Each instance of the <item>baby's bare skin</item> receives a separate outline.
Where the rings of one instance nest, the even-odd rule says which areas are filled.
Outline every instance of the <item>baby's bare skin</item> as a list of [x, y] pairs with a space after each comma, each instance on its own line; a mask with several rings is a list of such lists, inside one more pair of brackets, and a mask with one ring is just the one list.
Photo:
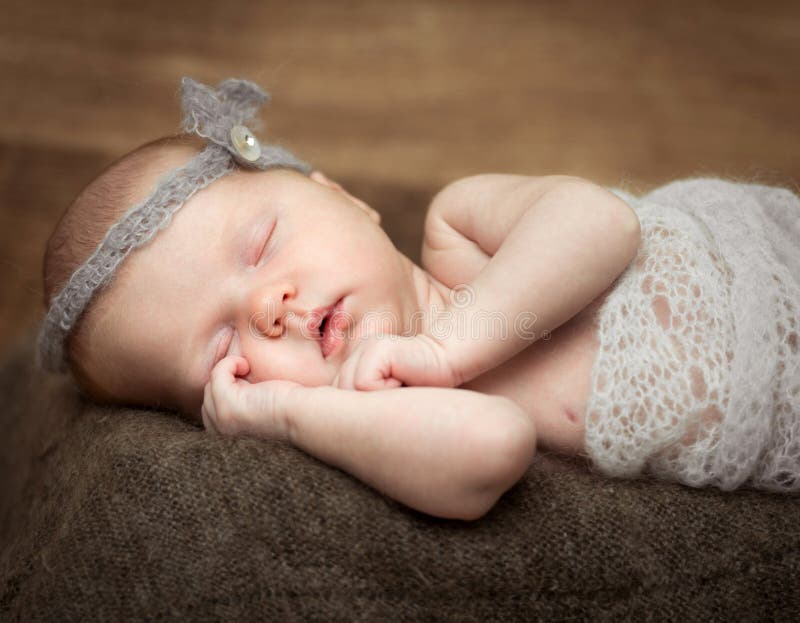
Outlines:
[[574, 455], [584, 450], [584, 425], [586, 406], [590, 390], [591, 371], [599, 345], [597, 335], [596, 314], [611, 289], [604, 292], [578, 314], [552, 332], [547, 340], [542, 338], [502, 365], [463, 385], [462, 388], [508, 397], [520, 405], [535, 422], [540, 447], [568, 455]]
[[[525, 410], [535, 422], [539, 446], [562, 454], [574, 456], [585, 452], [584, 438], [586, 409], [591, 390], [591, 373], [600, 344], [598, 337], [598, 312], [614, 286], [607, 289], [578, 314], [552, 332], [549, 339], [541, 339], [501, 366], [462, 386], [464, 388], [511, 398]], [[713, 406], [696, 415], [697, 423], [691, 425], [679, 443], [684, 446], [693, 443], [698, 433], [698, 427], [718, 424], [723, 417], [718, 409]], [[671, 324], [669, 307], [662, 298], [655, 299], [651, 309], [660, 327], [666, 330]], [[698, 401], [706, 393], [706, 385], [694, 370], [691, 375], [692, 388]], [[648, 255], [641, 252], [635, 260], [636, 268], [641, 269]], [[676, 355], [682, 362], [687, 358], [681, 349], [676, 349]]]
[[[522, 407], [535, 424], [540, 447], [572, 456], [584, 450], [584, 421], [591, 384], [591, 372], [599, 346], [596, 321], [598, 310], [613, 288], [612, 284], [560, 324], [546, 312], [563, 301], [569, 282], [553, 281], [547, 289], [540, 291], [541, 303], [534, 302], [529, 310], [538, 316], [532, 327], [539, 338], [515, 355], [467, 382], [462, 388], [510, 398]], [[488, 187], [496, 186], [496, 192], [484, 193], [479, 188], [464, 187], [441, 198], [437, 197], [440, 219], [429, 218], [426, 222], [426, 240], [423, 250], [423, 267], [447, 287], [457, 287], [459, 283], [471, 283], [481, 272], [504, 241], [505, 232], [524, 205], [508, 200], [507, 188], [513, 188], [514, 178], [509, 176], [482, 176]], [[532, 252], [548, 253], [550, 245], [569, 244], [567, 231], [554, 229], [552, 239], [531, 240]], [[509, 272], [500, 287], [511, 291], [520, 290], [519, 276]], [[558, 178], [540, 178], [541, 189]], [[589, 278], [586, 272], [569, 278], [575, 281]], [[591, 200], [583, 209], [590, 215], [593, 208]], [[562, 265], [554, 264], [555, 270], [563, 270]], [[543, 222], [541, 227], [547, 228], [550, 222]], [[610, 244], [605, 240], [598, 248]], [[543, 324], [551, 329], [543, 332]]]

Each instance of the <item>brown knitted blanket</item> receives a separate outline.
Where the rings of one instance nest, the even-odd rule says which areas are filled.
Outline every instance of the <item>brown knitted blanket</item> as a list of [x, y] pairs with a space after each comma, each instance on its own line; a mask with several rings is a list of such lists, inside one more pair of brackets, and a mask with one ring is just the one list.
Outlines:
[[578, 462], [540, 454], [525, 477], [482, 519], [474, 523], [432, 518], [388, 499], [346, 474], [278, 441], [211, 437], [196, 426], [167, 413], [86, 405], [67, 381], [34, 370], [31, 332], [0, 362], [0, 390], [3, 396], [0, 479], [0, 620], [211, 620], [352, 621], [439, 620], [444, 621], [634, 619], [743, 620], [796, 618], [800, 612], [797, 573], [800, 568], [799, 498], [746, 490], [726, 493], [663, 482], [607, 480]]

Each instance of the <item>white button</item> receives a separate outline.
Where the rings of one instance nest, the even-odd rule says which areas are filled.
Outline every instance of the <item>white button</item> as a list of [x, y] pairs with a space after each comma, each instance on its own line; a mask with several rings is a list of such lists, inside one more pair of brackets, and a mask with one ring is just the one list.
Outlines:
[[261, 148], [258, 140], [246, 126], [237, 125], [232, 128], [230, 133], [232, 142], [236, 150], [242, 158], [250, 162], [257, 161], [261, 154]]

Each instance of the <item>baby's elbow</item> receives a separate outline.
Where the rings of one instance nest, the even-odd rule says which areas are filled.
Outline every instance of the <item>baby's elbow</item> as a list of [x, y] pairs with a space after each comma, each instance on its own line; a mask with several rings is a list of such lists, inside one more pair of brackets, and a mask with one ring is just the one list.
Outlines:
[[642, 236], [641, 224], [637, 214], [627, 203], [623, 202], [625, 209], [623, 217], [624, 228], [629, 237], [634, 256], [641, 242]]
[[606, 242], [613, 251], [614, 258], [618, 265], [627, 266], [636, 256], [641, 243], [642, 236], [641, 225], [638, 215], [628, 203], [612, 192], [595, 185], [591, 190], [601, 197], [606, 208], [600, 212], [602, 220], [598, 231], [606, 232], [605, 237]]
[[517, 403], [510, 399], [502, 397], [498, 397], [502, 404], [497, 409], [502, 411], [503, 417], [497, 420], [503, 424], [497, 427], [496, 445], [493, 454], [496, 460], [495, 479], [497, 485], [503, 492], [509, 488], [523, 476], [533, 460], [536, 451], [537, 441], [537, 433], [535, 425], [531, 417]]
[[483, 442], [475, 447], [481, 447], [481, 458], [473, 462], [478, 468], [471, 485], [471, 495], [467, 496], [467, 501], [461, 518], [470, 521], [476, 520], [488, 513], [504, 493], [516, 483], [527, 471], [535, 455], [537, 442], [536, 428], [532, 420], [518, 404], [504, 397], [492, 396], [491, 401], [492, 406], [491, 417], [487, 418], [487, 426], [483, 432]]
[[610, 191], [605, 189], [601, 189], [609, 203], [611, 218], [614, 219], [612, 227], [621, 233], [624, 247], [626, 248], [631, 259], [635, 256], [640, 244], [642, 233], [640, 220], [635, 210], [625, 201]]
[[638, 217], [631, 209], [632, 216], [626, 213], [622, 215], [622, 224], [620, 225], [622, 242], [615, 251], [623, 256], [619, 261], [621, 266], [626, 267], [635, 259], [638, 253], [642, 238], [641, 227]]
[[611, 233], [619, 232], [625, 240], [629, 241], [637, 249], [641, 236], [641, 228], [639, 218], [633, 207], [615, 193], [602, 186], [581, 178], [569, 178], [560, 182], [557, 186], [550, 190], [550, 193], [565, 197], [569, 200], [568, 205], [572, 205], [585, 216], [588, 206], [590, 214], [598, 216], [601, 220], [598, 224], [598, 230]]

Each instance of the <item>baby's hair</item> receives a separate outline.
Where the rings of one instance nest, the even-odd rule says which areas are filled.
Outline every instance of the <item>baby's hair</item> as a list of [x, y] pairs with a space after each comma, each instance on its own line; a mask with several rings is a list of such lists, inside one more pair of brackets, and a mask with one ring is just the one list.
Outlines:
[[[66, 209], [47, 241], [43, 263], [44, 305], [47, 310], [52, 300], [66, 284], [75, 270], [93, 253], [111, 226], [115, 223], [141, 198], [136, 195], [142, 192], [142, 181], [147, 171], [158, 164], [159, 157], [171, 148], [194, 148], [198, 153], [204, 144], [196, 137], [188, 135], [175, 135], [160, 138], [144, 144], [111, 163], [79, 193]], [[93, 361], [99, 357], [90, 347], [92, 316], [105, 309], [106, 297], [100, 292], [83, 313], [75, 328], [68, 338], [65, 345], [69, 368], [81, 392], [93, 401], [103, 403], [121, 403], [107, 389], [103, 388], [91, 372], [99, 366], [111, 365], [110, 361]], [[124, 264], [119, 270], [124, 273]]]

